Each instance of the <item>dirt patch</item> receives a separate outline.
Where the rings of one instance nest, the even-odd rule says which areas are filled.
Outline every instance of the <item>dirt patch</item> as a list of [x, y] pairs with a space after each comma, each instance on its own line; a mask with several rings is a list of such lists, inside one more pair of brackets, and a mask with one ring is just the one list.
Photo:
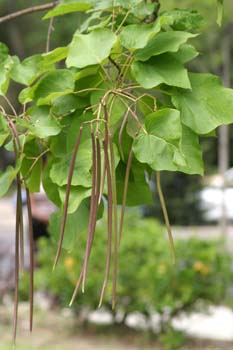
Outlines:
[[[28, 304], [21, 303], [19, 311], [18, 338], [17, 339], [17, 350], [140, 350], [162, 350], [153, 334], [136, 332], [136, 331], [119, 327], [99, 327], [95, 325], [90, 325], [84, 329], [78, 326], [75, 318], [69, 310], [35, 310], [34, 323], [34, 329], [31, 335], [28, 330]], [[0, 306], [0, 350], [12, 350], [12, 328], [11, 324], [12, 318], [12, 305]], [[190, 339], [182, 350], [233, 350], [233, 344], [224, 342], [214, 342], [202, 340]]]

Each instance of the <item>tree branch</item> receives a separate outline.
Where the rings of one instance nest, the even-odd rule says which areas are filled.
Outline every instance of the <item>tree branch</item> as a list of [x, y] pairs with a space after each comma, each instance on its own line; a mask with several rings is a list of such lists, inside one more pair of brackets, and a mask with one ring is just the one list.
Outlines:
[[36, 12], [43, 11], [50, 9], [54, 7], [58, 4], [59, 1], [53, 1], [53, 2], [41, 5], [35, 6], [18, 11], [7, 15], [2, 17], [0, 17], [0, 24], [14, 19], [18, 17], [24, 16], [24, 15]]

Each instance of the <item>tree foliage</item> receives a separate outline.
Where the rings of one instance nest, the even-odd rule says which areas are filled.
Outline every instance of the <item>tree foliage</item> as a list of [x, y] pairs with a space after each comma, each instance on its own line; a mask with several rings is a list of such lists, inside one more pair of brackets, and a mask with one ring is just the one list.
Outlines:
[[[0, 95], [4, 97], [13, 112], [9, 114], [1, 106], [0, 123], [0, 143], [14, 152], [17, 160], [15, 167], [9, 167], [0, 176], [0, 194], [5, 195], [15, 177], [17, 181], [16, 246], [16, 265], [18, 266], [20, 240], [22, 239], [22, 210], [21, 187], [27, 188], [29, 220], [31, 216], [29, 193], [38, 191], [41, 179], [48, 198], [56, 204], [58, 211], [51, 217], [50, 230], [59, 242], [54, 266], [58, 263], [62, 246], [72, 250], [79, 238], [79, 234], [86, 229], [87, 235], [83, 266], [72, 297], [73, 301], [81, 284], [84, 291], [87, 268], [93, 242], [96, 222], [102, 215], [104, 204], [108, 215], [105, 275], [100, 298], [100, 304], [104, 296], [110, 271], [110, 264], [113, 259], [113, 307], [115, 303], [117, 272], [117, 254], [123, 226], [125, 207], [150, 203], [149, 179], [156, 171], [159, 197], [163, 211], [172, 249], [173, 244], [167, 211], [160, 185], [160, 171], [177, 171], [188, 174], [203, 174], [204, 168], [199, 137], [211, 133], [220, 125], [233, 123], [233, 91], [224, 87], [215, 75], [189, 72], [186, 64], [199, 54], [191, 43], [199, 31], [201, 19], [197, 12], [182, 9], [159, 13], [158, 2], [137, 0], [124, 1], [120, 0], [84, 1], [64, 0], [52, 8], [42, 19], [46, 20], [74, 12], [86, 13], [80, 26], [76, 31], [67, 47], [58, 47], [51, 51], [30, 56], [22, 61], [9, 53], [3, 42], [0, 47]], [[22, 86], [18, 97], [21, 104], [21, 111], [17, 113], [7, 97], [8, 87], [13, 80]], [[45, 154], [48, 159], [44, 169], [41, 160]], [[119, 219], [117, 209], [119, 203], [122, 207]], [[34, 275], [31, 271], [31, 294]], [[219, 2], [219, 23], [221, 14], [221, 2]], [[48, 34], [48, 48], [50, 38]], [[33, 260], [31, 251], [31, 265]]]

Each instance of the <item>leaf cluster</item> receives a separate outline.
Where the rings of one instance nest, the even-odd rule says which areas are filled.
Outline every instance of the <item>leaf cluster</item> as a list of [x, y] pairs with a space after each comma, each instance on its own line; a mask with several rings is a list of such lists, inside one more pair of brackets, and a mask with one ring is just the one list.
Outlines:
[[[110, 0], [88, 0], [82, 1], [64, 0], [45, 15], [44, 20], [73, 12], [84, 12], [86, 16], [81, 26], [76, 30], [69, 45], [65, 47], [58, 47], [51, 51], [29, 57], [22, 61], [17, 57], [10, 55], [6, 46], [0, 45], [0, 92], [11, 109], [10, 115], [1, 105], [0, 124], [0, 142], [8, 149], [14, 151], [17, 160], [15, 168], [10, 167], [0, 175], [0, 195], [5, 194], [16, 176], [18, 197], [16, 229], [18, 243], [22, 235], [22, 219], [21, 188], [25, 186], [28, 196], [28, 210], [30, 219], [30, 201], [29, 194], [39, 190], [41, 179], [48, 198], [56, 204], [58, 211], [51, 217], [50, 230], [59, 242], [54, 266], [57, 264], [62, 248], [73, 249], [82, 231], [87, 230], [86, 245], [82, 268], [72, 298], [72, 303], [81, 284], [84, 291], [88, 263], [94, 238], [96, 222], [102, 215], [104, 204], [108, 212], [105, 275], [100, 298], [100, 305], [104, 297], [112, 260], [114, 264], [113, 291], [113, 307], [115, 302], [118, 248], [123, 227], [125, 207], [150, 203], [151, 197], [149, 186], [151, 175], [156, 170], [158, 192], [173, 253], [174, 249], [166, 206], [160, 184], [160, 171], [178, 171], [189, 174], [203, 174], [204, 169], [199, 137], [213, 132], [219, 125], [233, 123], [233, 91], [222, 86], [219, 78], [210, 74], [191, 73], [185, 66], [199, 54], [190, 42], [198, 35], [196, 31], [200, 22], [200, 16], [192, 11], [171, 11], [159, 14], [156, 2]], [[18, 97], [23, 109], [17, 113], [6, 95], [11, 80], [23, 86]], [[46, 166], [42, 168], [42, 159], [45, 154], [47, 158]], [[121, 204], [120, 217], [117, 211], [117, 204]], [[33, 283], [33, 274], [31, 270], [31, 290]]]

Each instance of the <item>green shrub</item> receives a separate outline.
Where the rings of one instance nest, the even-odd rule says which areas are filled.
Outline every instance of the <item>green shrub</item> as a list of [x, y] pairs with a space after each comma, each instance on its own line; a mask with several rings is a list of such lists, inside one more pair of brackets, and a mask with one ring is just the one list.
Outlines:
[[[170, 249], [164, 228], [153, 219], [141, 219], [138, 213], [133, 210], [127, 212], [125, 226], [119, 252], [118, 264], [117, 307], [127, 316], [130, 312], [138, 311], [149, 317], [151, 313], [158, 312], [161, 316], [161, 330], [165, 330], [170, 324], [171, 319], [182, 311], [191, 311], [209, 304], [223, 303], [226, 298], [226, 281], [230, 279], [230, 267], [229, 258], [222, 253], [222, 241], [205, 240], [194, 238], [183, 240], [175, 240], [177, 258], [176, 265], [172, 265]], [[76, 248], [70, 254], [64, 251], [55, 273], [51, 273], [56, 247], [47, 240], [41, 240], [38, 258], [39, 267], [36, 273], [36, 287], [41, 290], [47, 291], [59, 298], [60, 304], [64, 306], [68, 305], [80, 271], [85, 248], [85, 233], [78, 239]], [[105, 262], [107, 233], [105, 219], [98, 223], [91, 257], [89, 263], [85, 294], [79, 293], [72, 307], [78, 312], [84, 306], [92, 309], [97, 308], [103, 279]], [[110, 279], [104, 303], [105, 307], [111, 310], [111, 281]]]

